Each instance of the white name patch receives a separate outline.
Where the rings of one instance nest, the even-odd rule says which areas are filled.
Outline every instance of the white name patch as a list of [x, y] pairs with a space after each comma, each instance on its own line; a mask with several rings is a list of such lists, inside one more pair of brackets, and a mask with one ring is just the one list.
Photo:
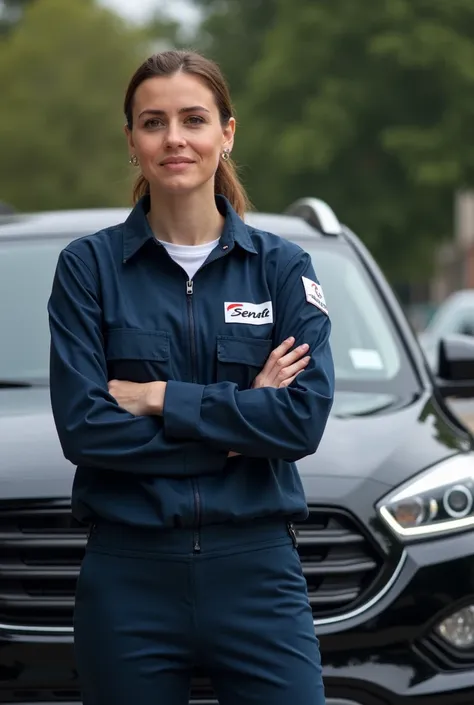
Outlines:
[[257, 304], [235, 301], [237, 302], [225, 302], [225, 323], [240, 323], [258, 325], [273, 323], [273, 314], [272, 301], [265, 302], [261, 304]]
[[307, 277], [302, 276], [302, 279], [305, 291], [306, 296], [306, 300], [317, 307], [327, 315], [329, 315], [323, 292], [321, 286]]

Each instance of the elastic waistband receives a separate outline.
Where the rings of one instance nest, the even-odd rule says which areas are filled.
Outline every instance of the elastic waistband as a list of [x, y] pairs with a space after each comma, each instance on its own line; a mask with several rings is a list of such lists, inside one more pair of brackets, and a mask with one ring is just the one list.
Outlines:
[[244, 523], [229, 523], [204, 526], [197, 529], [182, 528], [162, 529], [142, 528], [100, 521], [91, 527], [89, 546], [137, 552], [144, 552], [164, 554], [217, 553], [249, 548], [262, 544], [291, 542], [295, 543], [295, 537], [291, 523], [281, 519], [271, 521], [256, 520]]

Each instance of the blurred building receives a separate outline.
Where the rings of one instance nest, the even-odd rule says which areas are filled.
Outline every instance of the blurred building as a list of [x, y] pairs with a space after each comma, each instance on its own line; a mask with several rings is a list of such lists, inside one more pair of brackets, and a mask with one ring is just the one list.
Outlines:
[[463, 191], [456, 194], [455, 207], [454, 233], [452, 242], [446, 244], [441, 247], [438, 254], [437, 274], [432, 283], [431, 292], [431, 299], [439, 304], [450, 294], [461, 289], [474, 288], [474, 191]]

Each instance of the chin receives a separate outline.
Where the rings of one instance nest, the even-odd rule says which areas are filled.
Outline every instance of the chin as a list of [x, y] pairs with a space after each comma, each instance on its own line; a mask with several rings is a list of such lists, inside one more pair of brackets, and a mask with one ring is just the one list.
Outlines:
[[165, 193], [171, 195], [187, 195], [194, 192], [197, 192], [204, 189], [209, 182], [209, 179], [201, 180], [191, 179], [185, 176], [174, 176], [173, 178], [157, 181], [154, 182], [156, 192]]

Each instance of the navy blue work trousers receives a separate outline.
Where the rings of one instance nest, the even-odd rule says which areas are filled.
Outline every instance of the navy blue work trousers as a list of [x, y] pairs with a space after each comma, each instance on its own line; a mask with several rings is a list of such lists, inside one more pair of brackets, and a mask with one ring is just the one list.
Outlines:
[[200, 530], [200, 551], [194, 550], [196, 536], [190, 529], [148, 530], [100, 523], [92, 530], [78, 581], [74, 622], [76, 659], [85, 705], [188, 705], [191, 675], [195, 667], [209, 674], [220, 705], [324, 705], [320, 655], [299, 556], [285, 522], [256, 522], [252, 524], [205, 527]]

